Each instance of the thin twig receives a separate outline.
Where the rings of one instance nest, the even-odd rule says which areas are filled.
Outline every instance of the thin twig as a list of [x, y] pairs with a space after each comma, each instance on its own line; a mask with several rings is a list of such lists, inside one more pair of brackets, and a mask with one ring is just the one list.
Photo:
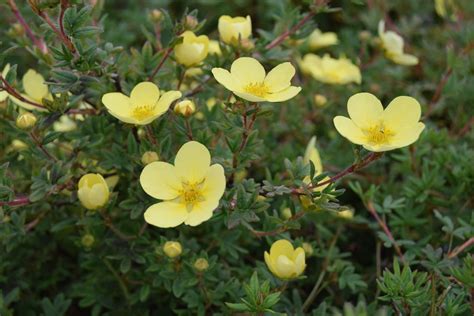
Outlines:
[[45, 105], [44, 107], [43, 105], [27, 99], [24, 97], [11, 86], [1, 74], [0, 75], [0, 80], [2, 83], [2, 88], [6, 91], [12, 96], [21, 101], [31, 105], [38, 108], [45, 109]]
[[148, 78], [149, 81], [152, 81], [155, 76], [161, 68], [166, 60], [169, 56], [173, 50], [173, 47], [168, 47], [170, 48], [167, 48], [162, 58], [157, 66], [152, 73]]
[[270, 43], [264, 47], [267, 51], [279, 45], [287, 38], [294, 33], [310, 20], [312, 18], [315, 16], [315, 12], [309, 12], [308, 14], [295, 25], [291, 28], [281, 34]]
[[472, 237], [469, 239], [461, 245], [455, 248], [452, 252], [448, 254], [448, 258], [452, 259], [453, 258], [457, 256], [463, 251], [470, 246], [474, 244], [474, 237]]

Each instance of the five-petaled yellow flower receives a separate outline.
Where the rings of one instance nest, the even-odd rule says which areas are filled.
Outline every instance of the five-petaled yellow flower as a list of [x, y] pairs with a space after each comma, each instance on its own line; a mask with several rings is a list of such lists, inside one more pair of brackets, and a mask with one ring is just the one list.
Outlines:
[[143, 170], [140, 177], [140, 183], [145, 192], [151, 196], [162, 201], [149, 207], [144, 214], [146, 222], [152, 225], [163, 228], [175, 227], [183, 223], [192, 226], [198, 225], [212, 217], [213, 211], [218, 207], [219, 201], [225, 190], [226, 182], [223, 167], [219, 164], [210, 165], [211, 159], [208, 149], [197, 141], [190, 141], [183, 145], [177, 154], [173, 165], [159, 161], [148, 164]]
[[216, 80], [226, 88], [231, 91], [236, 95], [246, 100], [253, 102], [280, 102], [285, 101], [294, 97], [301, 91], [301, 87], [291, 86], [291, 80], [295, 74], [295, 69], [290, 62], [282, 63], [275, 67], [267, 75], [264, 68], [256, 59], [248, 57], [241, 57], [234, 61], [231, 66], [231, 71], [221, 68], [213, 68], [212, 72]]
[[360, 84], [361, 82], [361, 74], [359, 68], [348, 59], [344, 57], [337, 59], [332, 58], [327, 54], [322, 57], [322, 58], [314, 54], [306, 54], [300, 62], [300, 67], [303, 73], [311, 76], [315, 79], [322, 82], [330, 84], [347, 84], [353, 82]]
[[305, 260], [305, 250], [301, 247], [294, 249], [293, 245], [287, 240], [282, 239], [273, 243], [270, 249], [270, 253], [265, 251], [264, 255], [265, 261], [270, 271], [277, 277], [284, 280], [293, 279], [301, 275], [306, 267]]
[[[52, 101], [53, 99], [51, 94], [48, 89], [43, 76], [32, 69], [29, 69], [25, 74], [22, 79], [23, 88], [25, 93], [20, 94], [22, 97], [28, 100], [39, 104], [43, 104], [43, 99]], [[28, 110], [47, 111], [47, 109], [34, 106], [26, 102], [22, 101], [11, 95], [8, 97], [16, 104], [23, 108]]]
[[218, 30], [222, 41], [228, 44], [236, 44], [240, 40], [244, 40], [249, 38], [252, 32], [252, 25], [250, 16], [245, 17], [231, 17], [227, 15], [224, 15], [219, 18], [218, 25]]
[[380, 20], [378, 27], [378, 33], [380, 38], [382, 42], [382, 46], [385, 52], [385, 56], [389, 59], [396, 63], [401, 65], [410, 66], [418, 64], [418, 59], [417, 57], [403, 52], [404, 48], [404, 41], [402, 37], [396, 33], [392, 31], [385, 31], [385, 22]]
[[315, 29], [310, 35], [308, 38], [308, 42], [311, 49], [314, 50], [338, 44], [338, 38], [336, 33], [332, 32], [321, 32], [321, 30], [317, 29]]
[[176, 45], [174, 49], [175, 57], [177, 62], [187, 67], [194, 66], [200, 63], [207, 57], [209, 48], [209, 40], [206, 35], [196, 36], [193, 32], [189, 31], [185, 31], [181, 36], [183, 39], [182, 43]]
[[181, 92], [177, 91], [169, 91], [161, 95], [158, 86], [151, 82], [142, 82], [135, 86], [131, 92], [130, 97], [118, 92], [107, 93], [103, 95], [102, 102], [106, 107], [111, 115], [126, 123], [137, 125], [145, 125], [150, 123], [167, 111], [173, 101], [178, 100], [181, 96]]
[[334, 117], [334, 123], [336, 128], [340, 134], [355, 144], [361, 145], [369, 151], [380, 152], [391, 150], [407, 146], [415, 142], [419, 137], [425, 126], [422, 122], [419, 122], [421, 114], [421, 107], [417, 100], [411, 97], [405, 96], [400, 96], [392, 100], [385, 110], [379, 100], [373, 95], [369, 93], [358, 93], [349, 98], [347, 107], [350, 118], [340, 116]]

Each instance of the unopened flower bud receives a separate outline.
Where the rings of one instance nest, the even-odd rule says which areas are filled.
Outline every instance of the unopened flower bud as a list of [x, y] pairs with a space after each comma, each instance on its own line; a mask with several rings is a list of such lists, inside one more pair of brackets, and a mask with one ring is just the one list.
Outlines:
[[86, 234], [82, 237], [81, 241], [82, 245], [86, 248], [90, 248], [94, 244], [95, 240], [94, 236], [90, 234]]
[[324, 95], [318, 94], [317, 93], [314, 97], [314, 101], [315, 103], [318, 107], [322, 107], [327, 103], [327, 99]]
[[364, 31], [360, 31], [358, 36], [361, 41], [366, 41], [370, 40], [372, 36], [370, 32], [366, 30], [362, 30]]
[[287, 207], [285, 208], [281, 211], [281, 217], [286, 220], [287, 220], [292, 217], [292, 213], [290, 209], [290, 208]]
[[353, 218], [354, 214], [353, 210], [349, 209], [350, 208], [346, 208], [337, 213], [337, 215], [338, 217], [344, 219], [349, 220]]
[[209, 268], [209, 264], [207, 260], [204, 258], [199, 258], [195, 261], [194, 266], [194, 268], [198, 271], [202, 272], [208, 269]]
[[180, 243], [176, 241], [168, 241], [164, 244], [163, 248], [163, 252], [170, 258], [174, 258], [182, 254], [182, 247]]
[[175, 113], [180, 114], [186, 117], [188, 117], [194, 113], [196, 108], [194, 102], [190, 100], [186, 99], [177, 103], [174, 108]]
[[305, 253], [308, 257], [312, 255], [314, 251], [312, 246], [311, 244], [307, 242], [303, 242], [302, 247]]
[[159, 23], [162, 19], [163, 17], [163, 13], [159, 10], [157, 9], [153, 9], [150, 13], [150, 15], [149, 16], [151, 21], [155, 23]]
[[185, 18], [184, 25], [185, 23], [185, 28], [191, 30], [195, 28], [198, 24], [199, 23], [195, 16], [187, 15]]
[[21, 129], [29, 129], [33, 127], [36, 124], [37, 120], [36, 116], [33, 114], [29, 112], [25, 112], [17, 117], [16, 122], [16, 126]]
[[86, 208], [90, 210], [94, 210], [99, 208], [103, 206], [108, 202], [110, 193], [109, 188], [105, 180], [101, 174], [90, 173], [81, 177], [81, 178], [78, 184], [78, 197], [82, 205]]
[[254, 42], [250, 39], [242, 39], [240, 43], [243, 49], [247, 51], [251, 51], [255, 47]]
[[159, 156], [156, 152], [152, 151], [147, 151], [142, 155], [141, 159], [141, 163], [142, 161], [143, 165], [147, 165], [151, 163], [159, 160]]

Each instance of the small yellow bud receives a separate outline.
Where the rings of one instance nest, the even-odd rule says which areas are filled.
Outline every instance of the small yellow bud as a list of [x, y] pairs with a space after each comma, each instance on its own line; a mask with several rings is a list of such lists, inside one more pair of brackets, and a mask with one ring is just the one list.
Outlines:
[[345, 208], [337, 213], [337, 216], [340, 218], [348, 220], [352, 219], [354, 215], [354, 211], [348, 208]]
[[199, 120], [203, 120], [205, 117], [205, 115], [201, 112], [196, 112], [195, 117], [195, 118]]
[[90, 173], [81, 177], [81, 178], [78, 184], [78, 197], [82, 205], [86, 208], [90, 210], [94, 210], [99, 208], [105, 205], [108, 201], [110, 192], [107, 184], [105, 180], [102, 176], [103, 175]]
[[95, 240], [94, 236], [90, 234], [86, 234], [82, 237], [81, 241], [82, 245], [86, 248], [90, 248], [94, 244]]
[[19, 151], [24, 150], [28, 148], [28, 145], [22, 141], [17, 139], [14, 139], [11, 144], [11, 149]]
[[194, 268], [199, 271], [202, 272], [208, 269], [209, 268], [209, 264], [207, 260], [204, 258], [199, 258], [195, 261], [194, 266]]
[[258, 202], [262, 202], [266, 200], [266, 197], [262, 195], [258, 195], [256, 199]]
[[322, 107], [327, 103], [327, 99], [324, 95], [318, 94], [317, 93], [314, 97], [314, 101], [315, 103], [318, 107]]
[[290, 209], [290, 208], [287, 207], [285, 208], [281, 211], [281, 217], [286, 220], [287, 220], [292, 217], [292, 213]]
[[14, 23], [11, 27], [10, 33], [15, 36], [23, 36], [25, 34], [25, 30], [21, 24], [19, 23]]
[[312, 255], [314, 251], [312, 246], [311, 244], [307, 242], [303, 242], [302, 247], [307, 257], [308, 257]]
[[163, 248], [163, 252], [170, 258], [174, 258], [182, 254], [182, 247], [180, 243], [176, 241], [168, 241], [164, 244]]
[[358, 36], [360, 40], [365, 42], [370, 40], [372, 36], [370, 32], [366, 30], [362, 30], [364, 31], [360, 31]]
[[251, 36], [252, 30], [252, 25], [250, 16], [242, 17], [232, 17], [226, 15], [219, 17], [218, 26], [218, 30], [222, 41], [228, 44], [234, 44], [238, 43], [238, 39], [243, 40], [247, 39]]
[[175, 113], [183, 115], [184, 117], [188, 117], [194, 113], [196, 109], [194, 102], [190, 100], [186, 99], [177, 103], [174, 108]]
[[159, 23], [162, 19], [163, 18], [163, 14], [160, 10], [156, 9], [153, 9], [150, 13], [149, 17], [151, 21], [155, 23]]
[[245, 39], [241, 40], [241, 45], [244, 50], [249, 51], [253, 49], [254, 49], [255, 45], [253, 41], [250, 39]]
[[206, 101], [206, 105], [209, 111], [212, 111], [213, 107], [217, 104], [217, 102], [216, 98], [212, 97], [210, 98]]
[[36, 116], [33, 114], [29, 112], [25, 112], [17, 117], [16, 122], [16, 126], [21, 129], [29, 129], [33, 127], [36, 124], [37, 120]]
[[142, 155], [141, 159], [141, 163], [142, 161], [143, 165], [147, 165], [151, 163], [159, 160], [159, 156], [156, 152], [152, 151], [147, 151]]
[[195, 16], [187, 15], [185, 18], [184, 25], [186, 29], [193, 30], [199, 23]]
[[294, 248], [292, 244], [286, 240], [282, 239], [273, 243], [269, 252], [265, 251], [264, 254], [264, 258], [267, 266], [272, 273], [277, 277], [284, 280], [287, 280], [296, 278], [302, 274], [306, 266], [305, 259], [305, 252], [302, 247]]

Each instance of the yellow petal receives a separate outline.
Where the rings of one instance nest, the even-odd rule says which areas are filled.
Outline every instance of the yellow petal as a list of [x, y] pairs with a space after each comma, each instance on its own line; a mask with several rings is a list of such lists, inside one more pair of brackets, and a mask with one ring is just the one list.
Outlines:
[[[33, 111], [34, 110], [41, 112], [44, 112], [49, 111], [45, 108], [41, 108], [22, 101], [11, 95], [9, 95], [9, 99], [14, 103], [19, 106], [27, 110]], [[42, 103], [40, 101], [34, 100], [32, 98], [25, 94], [21, 94], [22, 97], [30, 101], [38, 103]]]
[[256, 59], [249, 57], [241, 57], [236, 60], [232, 63], [231, 70], [231, 75], [239, 80], [243, 86], [247, 85], [248, 83], [263, 82], [266, 74], [265, 70], [261, 64]]
[[209, 151], [205, 146], [198, 142], [194, 141], [191, 141], [186, 143], [181, 147], [176, 156], [175, 161], [175, 166], [178, 176], [187, 181], [191, 183], [198, 183], [203, 181], [209, 169], [211, 159]]
[[204, 181], [202, 189], [202, 193], [206, 199], [213, 200], [219, 200], [223, 195], [225, 191], [226, 185], [226, 181], [223, 167], [219, 164], [214, 164], [209, 168]]
[[132, 89], [130, 97], [130, 102], [134, 107], [141, 106], [151, 106], [156, 105], [158, 101], [160, 96], [160, 92], [158, 86], [151, 82], [141, 82]]
[[367, 128], [377, 123], [380, 119], [383, 114], [383, 107], [380, 101], [377, 97], [369, 93], [357, 93], [349, 98], [347, 106], [349, 116], [356, 125], [360, 128]]
[[421, 116], [421, 107], [417, 100], [411, 97], [407, 96], [399, 96], [392, 100], [383, 113], [384, 121], [387, 127], [392, 130], [396, 130], [402, 127], [415, 125], [419, 120]]
[[294, 253], [293, 256], [293, 260], [295, 264], [296, 271], [296, 275], [298, 276], [302, 274], [306, 266], [305, 261], [305, 252], [303, 248], [301, 247], [297, 247], [299, 248], [296, 248]]
[[272, 244], [270, 251], [270, 255], [272, 258], [276, 258], [281, 255], [290, 256], [293, 254], [294, 249], [292, 245], [289, 241], [284, 239], [280, 239]]
[[106, 107], [111, 115], [124, 122], [132, 124], [137, 121], [131, 117], [131, 109], [130, 98], [122, 93], [116, 92], [111, 93], [107, 93], [102, 96], [102, 102]]
[[289, 62], [285, 62], [280, 64], [275, 67], [269, 72], [265, 78], [264, 82], [269, 88], [269, 92], [273, 93], [281, 91], [287, 88], [291, 85], [291, 80], [295, 74], [295, 69], [293, 65]]
[[276, 276], [277, 274], [275, 267], [275, 266], [274, 262], [270, 256], [270, 255], [266, 250], [264, 253], [264, 259], [266, 263], [267, 266], [272, 273]]
[[353, 143], [358, 144], [363, 144], [365, 141], [365, 136], [361, 129], [356, 125], [355, 125], [353, 121], [346, 117], [340, 116], [336, 116], [333, 121], [336, 128], [339, 133]]
[[179, 194], [179, 190], [181, 189], [181, 183], [176, 173], [176, 170], [174, 166], [168, 163], [156, 161], [149, 164], [144, 168], [140, 176], [140, 183], [144, 191], [151, 196], [158, 199], [169, 200], [176, 198]]
[[390, 58], [396, 63], [401, 65], [410, 66], [417, 65], [419, 61], [417, 57], [409, 54], [398, 54], [400, 55], [395, 55]]
[[164, 93], [159, 100], [155, 110], [156, 113], [160, 115], [168, 110], [172, 102], [173, 102], [178, 99], [183, 95], [180, 91], [169, 91], [165, 93]]
[[323, 172], [323, 168], [320, 156], [318, 151], [316, 147], [316, 138], [317, 137], [313, 136], [307, 146], [305, 151], [304, 160], [304, 161], [307, 165], [311, 161], [315, 167], [315, 174], [317, 175]]
[[291, 86], [286, 89], [275, 93], [270, 94], [266, 97], [267, 101], [274, 102], [282, 102], [290, 99], [297, 95], [301, 90], [303, 88], [299, 87]]
[[175, 227], [181, 224], [185, 221], [188, 216], [188, 213], [185, 204], [167, 201], [155, 204], [149, 207], [144, 214], [145, 221], [150, 224], [157, 227], [166, 228]]
[[24, 90], [27, 95], [39, 103], [43, 98], [47, 98], [49, 94], [48, 87], [45, 83], [43, 76], [32, 69], [29, 69], [23, 77], [22, 81]]
[[227, 89], [233, 91], [238, 91], [242, 90], [242, 86], [239, 81], [238, 81], [232, 76], [230, 72], [225, 69], [221, 68], [214, 68], [213, 67], [212, 72], [216, 81], [222, 85]]
[[290, 260], [287, 256], [283, 255], [281, 255], [277, 257], [275, 264], [277, 275], [279, 278], [283, 279], [287, 279], [292, 278], [296, 276], [296, 267], [294, 262]]
[[214, 210], [218, 207], [219, 201], [213, 200], [204, 200], [206, 201], [199, 202], [194, 205], [191, 212], [190, 211], [186, 220], [185, 219], [185, 224], [191, 226], [196, 226], [208, 220], [212, 217]]
[[425, 126], [422, 122], [419, 122], [409, 128], [405, 128], [404, 130], [400, 131], [395, 135], [393, 140], [391, 141], [391, 145], [395, 146], [395, 148], [399, 148], [407, 146], [417, 141], [422, 131], [424, 130]]
[[233, 93], [241, 98], [242, 98], [251, 102], [263, 102], [267, 101], [268, 97], [267, 98], [267, 99], [256, 96], [255, 95], [244, 92], [237, 91], [233, 91]]

